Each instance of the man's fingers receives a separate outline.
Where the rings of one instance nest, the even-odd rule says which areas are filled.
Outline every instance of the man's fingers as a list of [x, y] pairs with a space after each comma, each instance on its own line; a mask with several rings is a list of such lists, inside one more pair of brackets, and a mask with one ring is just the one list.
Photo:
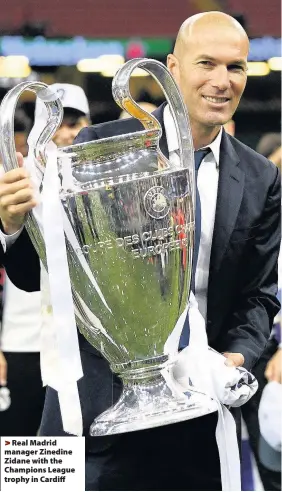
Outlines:
[[21, 180], [29, 177], [29, 173], [28, 172], [25, 168], [21, 167], [20, 167], [7, 172], [1, 177], [0, 183], [3, 184], [9, 184], [14, 183]]
[[12, 213], [11, 206], [13, 205], [22, 204], [29, 201], [34, 200], [34, 193], [32, 189], [30, 188], [24, 188], [13, 194], [6, 195], [1, 197], [0, 202], [1, 207], [8, 210], [6, 211]]
[[10, 212], [11, 216], [15, 216], [14, 215], [25, 217], [23, 216], [38, 204], [37, 203], [35, 199], [32, 199], [27, 202], [15, 205], [11, 205], [10, 208]]
[[23, 156], [19, 153], [17, 153], [17, 158], [19, 167], [4, 174], [0, 179], [0, 205], [1, 221], [6, 234], [12, 234], [18, 231], [24, 222], [25, 214], [37, 205], [34, 195], [33, 185], [28, 172], [23, 166]]
[[230, 366], [233, 366], [238, 367], [243, 365], [244, 363], [244, 356], [240, 353], [225, 353], [223, 354], [226, 358], [225, 365], [232, 367]]
[[0, 184], [0, 197], [3, 197], [7, 195], [12, 195], [23, 189], [28, 189], [33, 190], [33, 187], [31, 182], [29, 178], [25, 178], [18, 181], [14, 182], [10, 184], [5, 184], [7, 183]]
[[228, 357], [227, 359], [226, 357], [225, 365], [230, 367], [235, 366], [236, 366], [235, 362], [232, 360], [234, 359], [232, 359]]

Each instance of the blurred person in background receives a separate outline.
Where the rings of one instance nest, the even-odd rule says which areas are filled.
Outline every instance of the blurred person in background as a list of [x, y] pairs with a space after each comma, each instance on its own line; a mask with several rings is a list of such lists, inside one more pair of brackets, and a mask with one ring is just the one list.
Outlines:
[[[143, 101], [137, 103], [143, 109], [149, 113], [151, 113], [157, 109], [157, 106], [151, 103], [147, 102], [141, 102]], [[122, 111], [120, 114], [119, 119], [124, 119], [131, 118], [131, 116], [127, 111], [123, 110]]]
[[271, 381], [275, 381], [281, 384], [282, 384], [282, 343], [280, 342], [277, 347], [277, 350], [268, 363], [266, 368], [265, 375], [266, 379], [270, 382]]
[[274, 473], [281, 475], [281, 433], [282, 411], [282, 395], [281, 372], [281, 366], [282, 360], [281, 355], [282, 351], [280, 347], [278, 354], [279, 354], [280, 374], [280, 382], [273, 380], [268, 382], [263, 392], [259, 409], [260, 436], [259, 451], [259, 457], [265, 468]]
[[[281, 474], [273, 469], [265, 466], [264, 461], [261, 460], [259, 451], [260, 443], [259, 412], [262, 396], [268, 380], [275, 380], [280, 382], [281, 372], [279, 369], [281, 362], [281, 354], [282, 350], [278, 348], [278, 342], [272, 331], [272, 333], [261, 356], [253, 368], [252, 372], [258, 381], [259, 385], [257, 392], [246, 404], [242, 406], [242, 415], [247, 428], [248, 433], [249, 443], [255, 459], [260, 478], [263, 484], [264, 490], [268, 491], [272, 490], [281, 491]], [[249, 462], [248, 455], [248, 443], [244, 442], [242, 467], [245, 467], [244, 456], [246, 459], [246, 464], [245, 471]], [[254, 481], [253, 477], [247, 477], [246, 473], [243, 474], [246, 483]], [[254, 471], [248, 470], [249, 475]], [[243, 490], [251, 490], [248, 487]]]
[[235, 123], [233, 119], [232, 119], [228, 121], [224, 126], [225, 131], [230, 135], [234, 137], [235, 135]]
[[260, 140], [256, 148], [257, 152], [268, 158], [272, 162], [281, 170], [282, 149], [281, 148], [281, 133], [268, 133], [263, 135]]
[[[6, 275], [4, 286], [2, 326], [0, 334], [0, 386], [9, 388], [11, 405], [0, 414], [0, 435], [19, 436], [33, 436], [37, 434], [41, 419], [45, 395], [45, 389], [42, 385], [40, 366], [41, 334], [42, 319], [41, 314], [41, 292], [26, 292], [17, 288]], [[59, 146], [66, 146], [70, 144], [81, 129], [89, 124], [89, 105], [85, 93], [81, 87], [70, 84], [55, 84], [50, 87], [59, 92], [64, 109], [64, 116], [61, 126], [57, 131], [54, 137], [55, 143]], [[26, 157], [28, 153], [27, 139], [31, 128], [31, 123], [22, 110], [15, 110], [15, 141], [16, 149]], [[46, 124], [47, 112], [43, 103], [37, 98], [34, 121], [34, 133], [36, 139]], [[33, 269], [31, 265], [31, 275]]]
[[[90, 110], [88, 101], [84, 90], [79, 86], [72, 84], [60, 83], [56, 83], [49, 86], [49, 88], [55, 91], [59, 94], [64, 110], [63, 120], [61, 125], [52, 139], [58, 147], [61, 147], [71, 145], [73, 141], [81, 129], [90, 125]], [[45, 104], [37, 97], [35, 108], [36, 134], [34, 135], [38, 136], [45, 125], [47, 117], [47, 112]]]
[[[280, 342], [277, 346], [277, 350], [268, 363], [266, 368], [265, 375], [268, 382], [263, 391], [259, 409], [260, 438], [259, 447], [259, 453], [260, 461], [264, 466], [273, 476], [277, 476], [277, 486], [274, 490], [281, 490], [281, 469], [282, 421], [282, 354], [281, 331], [281, 311], [276, 320], [276, 328], [280, 336]], [[279, 287], [281, 293], [282, 283], [281, 276], [279, 275]], [[278, 273], [282, 275], [282, 264]]]
[[[17, 289], [6, 274], [4, 286], [2, 326], [0, 335], [1, 361], [0, 359], [1, 385], [8, 388], [11, 402], [10, 406], [0, 414], [0, 435], [19, 436], [35, 436], [38, 430], [41, 419], [45, 394], [45, 390], [42, 386], [40, 366], [40, 338], [41, 316], [41, 297], [40, 292], [27, 292]], [[6, 361], [6, 368], [4, 362], [4, 357]]]
[[[226, 133], [221, 127], [233, 117], [246, 85], [249, 42], [244, 29], [231, 17], [219, 12], [201, 13], [187, 19], [180, 28], [173, 53], [168, 55], [167, 64], [180, 89], [190, 117], [194, 146], [202, 160], [198, 173], [199, 192], [201, 199], [202, 227], [195, 230], [200, 237], [195, 292], [200, 311], [206, 321], [209, 345], [226, 356], [226, 365], [251, 369], [263, 350], [275, 315], [278, 311], [276, 267], [280, 237], [280, 179], [278, 171], [270, 162]], [[122, 390], [119, 378], [111, 372], [108, 362], [79, 334], [79, 339], [84, 375], [78, 382], [83, 414], [84, 434], [86, 438], [86, 490], [221, 490], [220, 466], [215, 436], [217, 413], [188, 421], [142, 431], [102, 437], [89, 437], [89, 429], [94, 417], [111, 406], [118, 398]], [[74, 143], [79, 143], [139, 131], [143, 126], [135, 119], [125, 119], [94, 126], [81, 131]], [[48, 386], [40, 434], [53, 436], [64, 435], [57, 392]], [[169, 107], [165, 103], [154, 112], [163, 129], [160, 147], [167, 158], [177, 158], [178, 145], [174, 123]], [[19, 212], [12, 214], [10, 204], [5, 205], [5, 197], [10, 192], [14, 198], [16, 194], [4, 180], [5, 187], [0, 194], [0, 213], [5, 233], [9, 235], [18, 231], [24, 220]], [[5, 262], [9, 269], [22, 258], [20, 247], [24, 241], [29, 242], [24, 230], [6, 255]], [[39, 289], [40, 265], [37, 257], [37, 269], [32, 278], [24, 279], [22, 270], [14, 268], [15, 280], [25, 288]], [[31, 190], [20, 205], [21, 213], [30, 210], [35, 204]], [[10, 172], [7, 178], [13, 176], [22, 181], [22, 169]], [[190, 329], [185, 323], [183, 333], [186, 340]], [[253, 193], [254, 184], [258, 193]]]

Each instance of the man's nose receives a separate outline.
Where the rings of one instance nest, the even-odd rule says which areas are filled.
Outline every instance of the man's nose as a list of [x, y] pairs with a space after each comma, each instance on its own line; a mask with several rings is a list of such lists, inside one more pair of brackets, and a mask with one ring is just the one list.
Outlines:
[[230, 88], [230, 75], [226, 66], [218, 66], [214, 72], [213, 74], [212, 85], [220, 90], [220, 91], [224, 91]]

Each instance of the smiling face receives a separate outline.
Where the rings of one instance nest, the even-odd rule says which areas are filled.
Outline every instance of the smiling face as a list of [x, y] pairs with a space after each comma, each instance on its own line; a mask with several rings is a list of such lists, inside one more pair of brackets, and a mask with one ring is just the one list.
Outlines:
[[173, 55], [168, 55], [168, 67], [180, 88], [190, 117], [191, 125], [210, 128], [222, 125], [231, 119], [238, 105], [246, 84], [247, 76], [247, 60], [249, 43], [244, 31], [226, 23], [215, 25], [205, 22], [201, 19], [189, 28], [189, 31], [177, 46]]

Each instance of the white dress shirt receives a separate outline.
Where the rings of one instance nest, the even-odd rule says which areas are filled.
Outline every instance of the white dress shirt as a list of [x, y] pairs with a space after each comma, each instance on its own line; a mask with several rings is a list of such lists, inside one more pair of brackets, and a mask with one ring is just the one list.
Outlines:
[[[217, 197], [219, 170], [219, 165], [220, 147], [222, 135], [222, 127], [215, 140], [210, 144], [203, 148], [209, 147], [211, 151], [202, 161], [198, 171], [198, 177], [197, 182], [201, 204], [201, 232], [198, 258], [196, 267], [195, 290], [195, 296], [201, 313], [206, 321], [207, 303], [207, 296], [209, 273], [210, 258], [215, 216]], [[176, 159], [177, 155], [175, 151], [179, 150], [179, 146], [175, 124], [168, 105], [164, 108], [164, 123], [170, 160], [171, 159]]]
[[0, 346], [1, 350], [9, 352], [40, 352], [41, 311], [41, 295], [40, 291], [36, 292], [26, 292], [19, 289], [14, 285], [6, 275], [4, 287], [4, 297], [3, 314], [1, 335]]

